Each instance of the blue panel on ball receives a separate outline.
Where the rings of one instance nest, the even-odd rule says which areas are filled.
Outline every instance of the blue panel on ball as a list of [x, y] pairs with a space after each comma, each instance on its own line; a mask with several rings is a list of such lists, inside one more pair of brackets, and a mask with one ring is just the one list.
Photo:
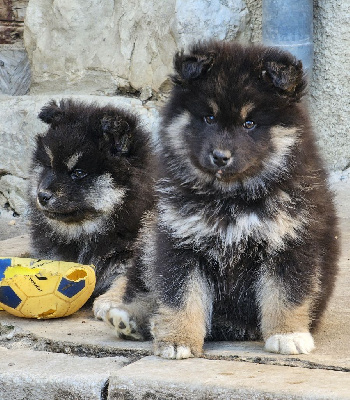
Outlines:
[[22, 301], [13, 290], [11, 287], [7, 286], [0, 286], [0, 302], [5, 305], [14, 309], [19, 305]]
[[57, 290], [59, 292], [66, 296], [66, 297], [71, 298], [81, 291], [85, 286], [85, 280], [81, 280], [77, 282], [69, 280], [65, 278], [62, 278], [62, 279]]
[[11, 259], [9, 258], [5, 259], [0, 259], [0, 282], [4, 277], [4, 273], [7, 268], [7, 267], [11, 266]]

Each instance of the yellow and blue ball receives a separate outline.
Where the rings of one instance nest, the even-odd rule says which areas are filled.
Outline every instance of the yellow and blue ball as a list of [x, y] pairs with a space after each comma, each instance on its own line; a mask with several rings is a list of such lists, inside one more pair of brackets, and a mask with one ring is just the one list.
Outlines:
[[92, 294], [95, 287], [96, 279], [93, 265], [83, 265], [78, 263], [46, 260], [40, 260], [27, 258], [5, 257], [0, 257], [0, 306], [6, 311], [16, 316], [21, 317], [43, 319], [63, 317], [70, 315], [75, 312], [83, 306]]

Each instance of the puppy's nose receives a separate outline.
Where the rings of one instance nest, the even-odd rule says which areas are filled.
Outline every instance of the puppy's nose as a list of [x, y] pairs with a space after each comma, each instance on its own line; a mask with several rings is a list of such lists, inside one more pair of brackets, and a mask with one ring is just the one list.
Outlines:
[[229, 164], [232, 159], [232, 155], [230, 151], [228, 150], [224, 150], [215, 149], [212, 153], [212, 159], [214, 164], [219, 167], [222, 167], [228, 164]]
[[39, 203], [43, 206], [47, 205], [47, 204], [52, 197], [52, 193], [45, 191], [47, 192], [39, 192], [37, 196]]

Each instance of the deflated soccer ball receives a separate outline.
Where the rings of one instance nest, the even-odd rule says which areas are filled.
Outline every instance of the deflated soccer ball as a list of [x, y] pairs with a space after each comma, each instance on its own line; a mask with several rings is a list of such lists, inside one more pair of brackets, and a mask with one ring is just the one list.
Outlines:
[[46, 260], [39, 260], [27, 258], [6, 258], [0, 257], [0, 306], [6, 311], [16, 316], [21, 317], [43, 319], [63, 317], [70, 315], [82, 307], [91, 295], [94, 289], [96, 280], [95, 275], [94, 266], [90, 265], [82, 265], [77, 263]]

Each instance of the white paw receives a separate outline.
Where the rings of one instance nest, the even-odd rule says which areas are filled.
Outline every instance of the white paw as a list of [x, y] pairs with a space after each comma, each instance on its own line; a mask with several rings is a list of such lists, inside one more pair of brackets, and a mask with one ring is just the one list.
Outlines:
[[172, 344], [166, 343], [160, 343], [156, 345], [155, 346], [155, 352], [154, 350], [155, 355], [168, 359], [186, 359], [192, 357], [193, 357], [193, 355], [189, 346], [180, 345], [178, 346]]
[[113, 326], [116, 332], [118, 337], [125, 339], [138, 340], [142, 340], [143, 338], [142, 334], [138, 332], [138, 328], [136, 322], [132, 319], [127, 311], [117, 308], [111, 308], [107, 313], [105, 317], [105, 321], [109, 324]]
[[266, 341], [265, 346], [265, 350], [275, 353], [288, 354], [307, 354], [311, 352], [315, 348], [314, 341], [312, 335], [308, 332], [293, 332], [295, 333], [283, 334], [278, 334], [270, 336]]
[[101, 320], [105, 320], [106, 315], [108, 311], [112, 308], [113, 304], [111, 301], [106, 300], [98, 298], [94, 301], [93, 307], [93, 311], [95, 318]]

